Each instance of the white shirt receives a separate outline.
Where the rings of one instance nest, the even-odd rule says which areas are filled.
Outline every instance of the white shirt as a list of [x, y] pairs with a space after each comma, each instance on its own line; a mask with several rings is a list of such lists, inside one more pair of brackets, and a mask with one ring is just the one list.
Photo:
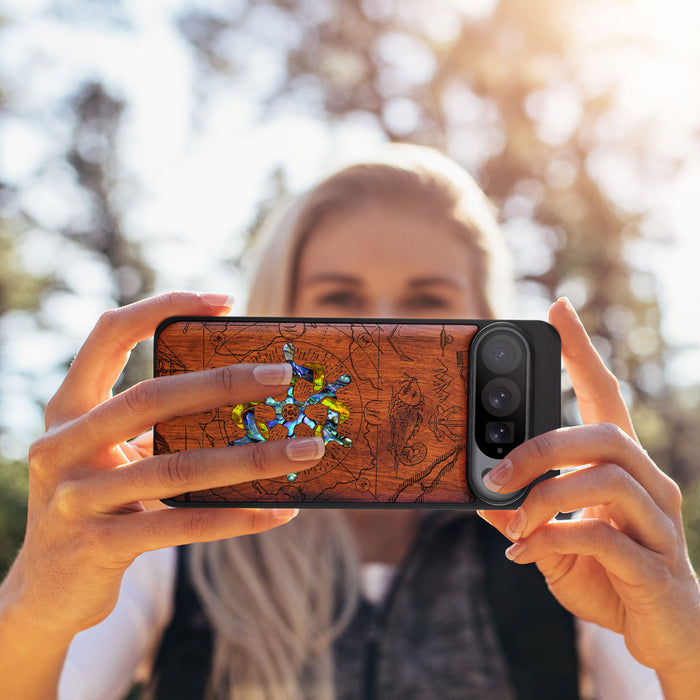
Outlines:
[[[112, 613], [101, 623], [76, 635], [68, 653], [59, 685], [59, 700], [118, 700], [124, 697], [135, 682], [147, 677], [163, 633], [172, 616], [177, 562], [174, 548], [144, 553], [125, 572], [118, 601]], [[663, 695], [655, 672], [636, 661], [628, 652], [622, 636], [593, 624], [577, 620], [577, 644], [582, 670], [582, 679], [593, 688], [584, 687], [585, 696], [603, 700], [663, 700]], [[365, 597], [373, 603], [380, 603], [389, 587], [396, 568], [383, 564], [365, 564], [362, 573], [362, 583]]]

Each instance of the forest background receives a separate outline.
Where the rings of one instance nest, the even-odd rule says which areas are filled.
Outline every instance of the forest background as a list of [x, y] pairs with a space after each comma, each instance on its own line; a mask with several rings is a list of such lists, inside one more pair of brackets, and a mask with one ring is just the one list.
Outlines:
[[[497, 206], [517, 263], [522, 317], [544, 317], [549, 301], [564, 293], [573, 300], [604, 359], [622, 382], [640, 438], [656, 462], [682, 485], [688, 541], [696, 568], [700, 565], [700, 300], [697, 200], [700, 193], [700, 9], [682, 0], [300, 0], [29, 0], [0, 3], [0, 572], [4, 572], [22, 540], [26, 514], [26, 448], [42, 429], [42, 409], [101, 311], [160, 291], [185, 288], [246, 294], [240, 263], [264, 213], [286, 193], [299, 191], [333, 167], [366, 154], [385, 141], [415, 142], [441, 148], [470, 170]], [[120, 382], [122, 387], [151, 375], [148, 343], [136, 349]], [[569, 394], [563, 404], [566, 423], [578, 420]]]

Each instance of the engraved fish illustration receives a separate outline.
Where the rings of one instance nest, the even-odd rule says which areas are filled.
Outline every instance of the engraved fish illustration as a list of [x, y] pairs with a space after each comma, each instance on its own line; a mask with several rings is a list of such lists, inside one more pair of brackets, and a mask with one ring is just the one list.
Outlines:
[[410, 443], [411, 440], [423, 422], [423, 413], [425, 401], [416, 378], [410, 377], [400, 384], [399, 390], [392, 394], [389, 406], [389, 417], [391, 432], [391, 441], [388, 447], [395, 457], [395, 467], [398, 468], [398, 462], [411, 466], [417, 464], [424, 459], [427, 448], [423, 443]]

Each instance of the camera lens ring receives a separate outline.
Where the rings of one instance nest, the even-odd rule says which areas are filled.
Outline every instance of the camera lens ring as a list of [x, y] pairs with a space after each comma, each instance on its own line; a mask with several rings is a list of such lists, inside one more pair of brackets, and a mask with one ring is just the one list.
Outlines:
[[485, 410], [491, 415], [498, 417], [502, 417], [513, 414], [520, 406], [522, 397], [520, 389], [516, 383], [508, 378], [504, 377], [495, 377], [487, 382], [484, 386], [481, 392], [481, 403]]
[[493, 335], [485, 340], [481, 354], [483, 362], [488, 369], [497, 374], [505, 374], [513, 371], [521, 362], [523, 355], [523, 349], [519, 340], [513, 334], [501, 332], [491, 334]]

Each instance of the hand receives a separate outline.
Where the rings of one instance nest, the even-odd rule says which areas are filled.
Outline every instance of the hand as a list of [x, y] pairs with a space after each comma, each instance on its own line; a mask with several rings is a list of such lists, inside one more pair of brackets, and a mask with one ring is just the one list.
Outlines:
[[[561, 299], [550, 309], [550, 321], [561, 335], [563, 360], [574, 387], [584, 425], [557, 430], [534, 438], [517, 447], [484, 479], [490, 489], [507, 493], [521, 488], [551, 469], [577, 468], [536, 484], [517, 511], [484, 511], [479, 514], [515, 542], [506, 552], [517, 563], [535, 563], [545, 577], [549, 589], [562, 604], [575, 615], [623, 634], [629, 650], [638, 661], [657, 670], [661, 679], [700, 673], [700, 590], [687, 553], [681, 517], [681, 495], [678, 486], [654, 464], [637, 440], [616, 379], [605, 367], [569, 302]], [[553, 521], [555, 514], [582, 509], [580, 520]]]
[[[288, 521], [297, 512], [291, 509], [149, 509], [148, 502], [190, 491], [275, 476], [310, 467], [323, 455], [323, 441], [316, 437], [149, 456], [144, 438], [126, 441], [159, 421], [220, 406], [262, 399], [287, 388], [291, 373], [286, 366], [243, 364], [209, 371], [147, 380], [113, 397], [111, 392], [134, 344], [151, 336], [159, 322], [170, 315], [215, 315], [228, 311], [224, 296], [178, 293], [149, 299], [104, 314], [80, 351], [59, 390], [46, 408], [46, 434], [34, 443], [29, 455], [30, 485], [27, 528], [24, 546], [3, 587], [1, 600], [40, 625], [44, 635], [69, 636], [102, 620], [115, 606], [123, 572], [138, 555], [147, 550], [196, 541], [205, 541], [259, 532]], [[278, 367], [277, 377], [265, 379], [258, 367]]]

